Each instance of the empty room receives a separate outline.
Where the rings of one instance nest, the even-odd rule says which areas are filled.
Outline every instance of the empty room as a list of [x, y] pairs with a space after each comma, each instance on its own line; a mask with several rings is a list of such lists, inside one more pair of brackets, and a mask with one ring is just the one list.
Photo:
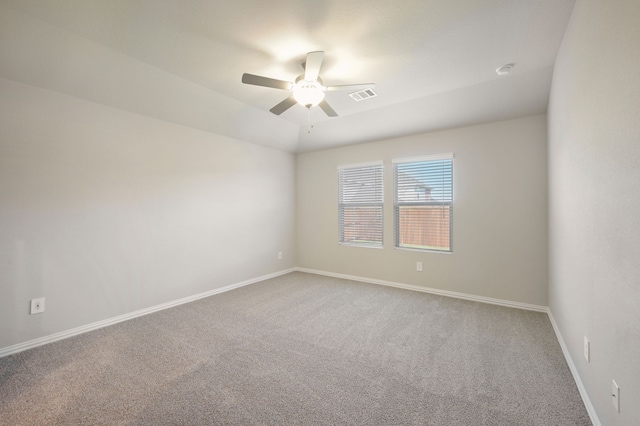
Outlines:
[[156, 424], [227, 425], [640, 425], [640, 17], [638, 0], [316, 0], [0, 0], [0, 425]]

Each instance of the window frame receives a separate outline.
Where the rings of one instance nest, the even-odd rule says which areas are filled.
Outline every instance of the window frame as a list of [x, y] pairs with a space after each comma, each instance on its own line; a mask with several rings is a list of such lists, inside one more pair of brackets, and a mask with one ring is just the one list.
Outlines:
[[[453, 241], [454, 179], [454, 153], [445, 153], [443, 154], [429, 155], [417, 157], [401, 158], [392, 160], [393, 170], [393, 195], [394, 247], [395, 249], [446, 254], [453, 254]], [[411, 206], [416, 207], [439, 206], [448, 208], [448, 248], [438, 248], [434, 246], [410, 244], [404, 245], [400, 243], [402, 242], [400, 212], [402, 207], [408, 207]], [[419, 169], [419, 163], [440, 162], [443, 161], [450, 161], [450, 173], [443, 173], [442, 195], [446, 198], [440, 201], [421, 201], [404, 202], [399, 200], [399, 193], [403, 189], [409, 188], [404, 183], [400, 185], [398, 175], [401, 171], [402, 165], [411, 165]], [[426, 173], [427, 166], [420, 173]], [[438, 232], [442, 232], [442, 228], [438, 228]]]

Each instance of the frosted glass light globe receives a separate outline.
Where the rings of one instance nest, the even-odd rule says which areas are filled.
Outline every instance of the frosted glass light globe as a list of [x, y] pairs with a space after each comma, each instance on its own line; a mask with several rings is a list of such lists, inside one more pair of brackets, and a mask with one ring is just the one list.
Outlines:
[[297, 83], [293, 89], [293, 95], [295, 100], [300, 104], [308, 108], [317, 105], [325, 99], [325, 93], [322, 86], [318, 82], [301, 81]]

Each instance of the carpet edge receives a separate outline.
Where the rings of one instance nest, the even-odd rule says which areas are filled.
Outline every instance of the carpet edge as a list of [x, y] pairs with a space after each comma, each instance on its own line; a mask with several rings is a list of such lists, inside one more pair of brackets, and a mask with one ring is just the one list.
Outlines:
[[288, 269], [250, 279], [229, 285], [171, 301], [125, 314], [66, 330], [2, 348], [0, 348], [0, 358], [7, 356], [50, 343], [68, 338], [142, 316], [211, 296], [245, 286], [290, 273], [295, 271], [295, 268]]
[[502, 306], [507, 307], [546, 313], [548, 312], [548, 307], [544, 306], [493, 298], [465, 293], [457, 292], [395, 282], [362, 277], [304, 268], [296, 267], [295, 271], [308, 273], [362, 282], [373, 284], [386, 286], [433, 294], [460, 299]]

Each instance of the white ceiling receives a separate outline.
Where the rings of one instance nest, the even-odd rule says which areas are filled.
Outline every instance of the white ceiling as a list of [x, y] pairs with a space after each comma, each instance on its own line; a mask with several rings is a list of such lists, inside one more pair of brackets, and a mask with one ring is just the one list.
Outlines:
[[[289, 151], [308, 151], [421, 132], [542, 113], [546, 111], [554, 61], [572, 11], [574, 0], [256, 0], [0, 0], [0, 77], [22, 82], [198, 129]], [[291, 81], [300, 74], [307, 51], [325, 50], [325, 59], [320, 74], [326, 85], [375, 82], [377, 97], [355, 103], [345, 91], [327, 92], [327, 100], [340, 116], [330, 119], [318, 108], [307, 110], [298, 104], [277, 117], [268, 110], [289, 95], [285, 91], [241, 84], [241, 75], [245, 72]], [[500, 78], [494, 69], [508, 63], [516, 64], [511, 74]], [[314, 125], [308, 133], [309, 119]]]

